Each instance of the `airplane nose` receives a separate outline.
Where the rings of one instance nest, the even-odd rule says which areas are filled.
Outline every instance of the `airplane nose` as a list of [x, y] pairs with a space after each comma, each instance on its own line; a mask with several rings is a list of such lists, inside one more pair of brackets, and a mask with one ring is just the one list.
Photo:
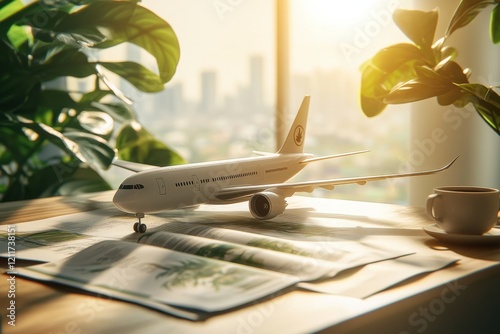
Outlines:
[[122, 211], [126, 212], [135, 213], [135, 212], [131, 206], [131, 200], [129, 195], [126, 191], [118, 189], [115, 193], [113, 197], [113, 202], [116, 207]]
[[114, 195], [112, 200], [114, 205], [118, 208], [121, 209], [122, 209], [121, 205], [122, 199], [122, 191], [118, 190], [117, 190]]

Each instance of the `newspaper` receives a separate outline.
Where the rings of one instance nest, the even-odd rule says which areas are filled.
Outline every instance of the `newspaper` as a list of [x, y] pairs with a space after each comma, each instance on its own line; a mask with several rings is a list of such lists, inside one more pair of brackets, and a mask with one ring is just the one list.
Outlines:
[[[396, 245], [400, 235], [418, 236], [421, 230], [401, 228], [392, 229], [379, 227], [381, 220], [363, 220], [348, 215], [311, 217], [295, 215], [283, 215], [271, 221], [257, 221], [238, 210], [221, 211], [199, 210], [188, 212], [171, 212], [147, 217], [148, 233], [140, 234], [132, 232], [133, 218], [111, 208], [63, 216], [16, 225], [16, 258], [47, 262], [36, 266], [19, 268], [19, 274], [39, 280], [55, 282], [76, 287], [99, 294], [136, 303], [187, 319], [197, 320], [299, 287], [318, 292], [361, 298], [365, 298], [413, 276], [438, 269], [455, 262], [456, 258], [427, 257], [414, 253], [423, 249]], [[0, 256], [7, 256], [6, 250], [7, 226], [0, 226]], [[390, 235], [395, 237], [390, 244], [384, 240]], [[366, 237], [382, 233], [384, 238]]]
[[295, 277], [274, 272], [227, 262], [125, 241], [108, 240], [100, 242], [61, 261], [41, 264], [17, 269], [19, 275], [72, 286], [111, 297], [125, 300], [148, 306], [176, 316], [198, 321], [208, 315], [241, 306], [279, 293], [295, 285], [300, 280]]

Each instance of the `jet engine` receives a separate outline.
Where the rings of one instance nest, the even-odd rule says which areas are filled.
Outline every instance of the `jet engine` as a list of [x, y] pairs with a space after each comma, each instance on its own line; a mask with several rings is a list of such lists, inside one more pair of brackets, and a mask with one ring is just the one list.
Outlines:
[[255, 218], [262, 220], [267, 219], [271, 219], [283, 213], [287, 205], [285, 198], [275, 193], [271, 192], [261, 192], [253, 195], [249, 202], [249, 207], [250, 211]]

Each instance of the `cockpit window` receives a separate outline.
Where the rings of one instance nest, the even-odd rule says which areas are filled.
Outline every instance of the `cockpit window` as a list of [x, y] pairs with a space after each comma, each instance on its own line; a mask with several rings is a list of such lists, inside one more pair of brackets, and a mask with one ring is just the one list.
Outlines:
[[119, 187], [119, 189], [127, 190], [132, 189], [144, 189], [144, 185], [140, 184], [133, 184], [135, 185], [127, 184], [121, 184]]

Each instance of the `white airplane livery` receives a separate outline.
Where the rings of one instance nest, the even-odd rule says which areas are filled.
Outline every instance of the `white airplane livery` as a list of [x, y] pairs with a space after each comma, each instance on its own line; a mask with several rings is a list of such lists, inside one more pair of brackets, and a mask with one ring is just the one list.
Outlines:
[[140, 220], [146, 215], [168, 210], [195, 207], [201, 204], [225, 204], [245, 201], [249, 201], [249, 210], [254, 217], [261, 220], [270, 219], [282, 214], [287, 206], [286, 199], [296, 192], [310, 192], [316, 188], [323, 188], [331, 190], [337, 185], [354, 184], [364, 185], [366, 182], [394, 178], [427, 175], [443, 171], [451, 166], [457, 158], [445, 166], [434, 170], [396, 174], [310, 181], [306, 182], [286, 182], [310, 163], [322, 160], [367, 152], [361, 151], [318, 157], [303, 152], [310, 98], [306, 95], [284, 143], [277, 153], [262, 153], [258, 156], [253, 157], [162, 167], [153, 166], [118, 160], [113, 161], [114, 165], [131, 170], [137, 173], [125, 179], [116, 192], [113, 199], [115, 206], [122, 211], [135, 214], [139, 221], [134, 224], [134, 231], [144, 233], [148, 227]]

